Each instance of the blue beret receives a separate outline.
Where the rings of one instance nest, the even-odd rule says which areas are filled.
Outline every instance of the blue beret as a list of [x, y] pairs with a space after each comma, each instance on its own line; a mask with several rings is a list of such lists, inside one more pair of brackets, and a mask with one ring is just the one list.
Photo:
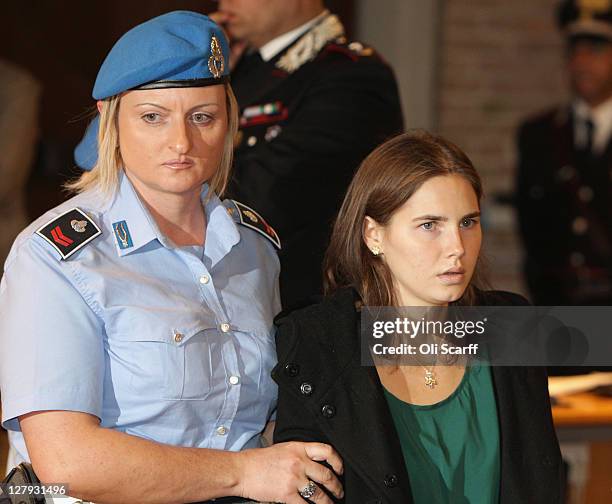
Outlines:
[[98, 153], [98, 147], [97, 138], [99, 127], [100, 117], [99, 113], [88, 126], [83, 138], [74, 150], [74, 158], [77, 165], [81, 168], [88, 171], [93, 169], [97, 161]]
[[[198, 87], [223, 83], [229, 79], [229, 46], [221, 28], [205, 15], [188, 11], [174, 11], [149, 20], [133, 28], [119, 39], [108, 54], [99, 71], [92, 94], [94, 99], [101, 100], [131, 89], [144, 89], [178, 87]], [[98, 151], [97, 138], [99, 126], [99, 114], [88, 126], [83, 138], [74, 151], [74, 158], [77, 165], [85, 170], [92, 170], [97, 161]]]
[[125, 91], [137, 88], [183, 87], [195, 87], [222, 83], [227, 80], [229, 73], [229, 45], [220, 27], [205, 15], [189, 11], [174, 11], [149, 20], [131, 29], [117, 41], [107, 56], [100, 69], [93, 90], [93, 98], [99, 100], [111, 97]]

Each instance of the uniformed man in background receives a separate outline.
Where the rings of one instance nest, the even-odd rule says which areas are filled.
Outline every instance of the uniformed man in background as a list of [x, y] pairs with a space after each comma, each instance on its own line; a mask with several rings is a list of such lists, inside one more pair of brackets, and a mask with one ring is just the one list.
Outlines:
[[525, 272], [533, 301], [540, 305], [607, 305], [612, 303], [612, 117], [612, 5], [611, 1], [567, 0], [559, 5], [559, 24], [567, 43], [567, 69], [573, 95], [572, 102], [548, 111], [524, 123], [519, 130], [518, 211], [520, 227], [526, 250]]
[[234, 67], [231, 78], [241, 111], [240, 130], [236, 147], [234, 171], [228, 195], [258, 209], [278, 232], [282, 244], [280, 285], [283, 307], [288, 308], [305, 298], [321, 291], [323, 253], [327, 245], [330, 226], [353, 174], [362, 159], [377, 145], [390, 136], [401, 131], [403, 124], [397, 86], [392, 70], [371, 47], [347, 40], [343, 26], [337, 17], [325, 9], [322, 0], [219, 0], [219, 12], [212, 14], [227, 30], [233, 43]]

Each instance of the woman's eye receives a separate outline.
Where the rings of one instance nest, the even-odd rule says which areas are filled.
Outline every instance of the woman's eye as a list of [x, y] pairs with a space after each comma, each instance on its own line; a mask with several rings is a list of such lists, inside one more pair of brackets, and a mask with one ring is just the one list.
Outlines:
[[465, 228], [468, 228], [473, 226], [478, 222], [473, 218], [466, 218], [461, 221], [461, 226]]
[[197, 124], [205, 124], [211, 120], [211, 119], [210, 115], [202, 113], [196, 113], [192, 115], [192, 121]]
[[148, 123], [158, 123], [161, 117], [160, 114], [156, 113], [147, 113], [142, 116], [143, 120]]
[[435, 227], [435, 222], [431, 221], [430, 222], [426, 222], [420, 225], [421, 228], [427, 231], [430, 231], [434, 229]]

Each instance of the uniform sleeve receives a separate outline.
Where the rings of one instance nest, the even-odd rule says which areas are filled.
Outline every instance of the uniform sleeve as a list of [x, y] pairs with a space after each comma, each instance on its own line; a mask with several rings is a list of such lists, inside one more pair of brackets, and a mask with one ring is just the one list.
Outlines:
[[549, 251], [551, 244], [558, 241], [558, 237], [566, 234], [566, 224], [570, 219], [567, 201], [564, 197], [555, 178], [555, 171], [551, 169], [554, 162], [553, 158], [555, 145], [551, 145], [548, 130], [540, 123], [526, 123], [520, 129], [518, 135], [518, 146], [519, 160], [517, 174], [517, 204], [519, 227], [527, 253], [538, 266], [549, 266], [551, 259]]
[[391, 69], [378, 60], [365, 60], [354, 62], [343, 56], [338, 57], [321, 68], [316, 79], [299, 91], [305, 94], [294, 112], [282, 126], [282, 132], [271, 142], [260, 141], [253, 149], [243, 147], [236, 157], [236, 185], [237, 199], [254, 202], [258, 212], [267, 217], [282, 239], [317, 219], [328, 219], [332, 216], [361, 160], [376, 146], [390, 136], [400, 132], [403, 126], [397, 86]]
[[11, 430], [19, 430], [18, 417], [30, 412], [48, 410], [64, 410], [84, 412], [100, 417], [102, 412], [102, 388], [104, 373], [103, 323], [79, 292], [79, 280], [70, 261], [59, 261], [42, 239], [32, 236], [9, 256], [0, 288], [0, 380], [2, 403], [2, 426]]
[[517, 135], [518, 163], [516, 187], [517, 187], [517, 204], [518, 220], [525, 248], [530, 256], [537, 255], [540, 246], [538, 237], [542, 236], [541, 229], [534, 229], [535, 226], [542, 228], [540, 216], [542, 209], [538, 203], [543, 195], [543, 189], [537, 184], [535, 179], [538, 172], [538, 164], [533, 152], [537, 152], [537, 145], [533, 145], [532, 139], [533, 135], [532, 129], [529, 124], [524, 124], [519, 130]]
[[[550, 272], [563, 266], [559, 261], [566, 255], [563, 251], [568, 245], [558, 238], [568, 235], [567, 223], [572, 221], [571, 206], [555, 178], [554, 162], [553, 158], [555, 146], [550, 143], [550, 134], [542, 121], [525, 123], [519, 130], [518, 139], [519, 162], [517, 173], [517, 193], [516, 198], [519, 229], [526, 255], [525, 272], [527, 283], [536, 303], [543, 299], [549, 300], [564, 291], [562, 276]], [[551, 245], [562, 251], [558, 254], [550, 254]]]

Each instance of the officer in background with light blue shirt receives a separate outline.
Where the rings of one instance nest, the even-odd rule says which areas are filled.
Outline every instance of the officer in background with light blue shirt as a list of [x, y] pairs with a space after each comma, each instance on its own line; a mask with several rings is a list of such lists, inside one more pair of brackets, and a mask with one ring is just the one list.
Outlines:
[[[78, 195], [40, 217], [18, 236], [7, 260], [0, 290], [0, 378], [3, 426], [11, 431], [11, 462], [30, 461], [42, 482], [68, 482], [70, 496], [100, 502], [192, 502], [228, 496], [276, 502], [331, 502], [320, 486], [340, 497], [342, 487], [333, 472], [316, 461], [327, 461], [338, 474], [342, 461], [329, 446], [317, 443], [285, 443], [261, 449], [261, 433], [273, 416], [278, 391], [269, 374], [276, 361], [272, 319], [280, 309], [278, 286], [279, 262], [274, 248], [281, 245], [275, 232], [255, 210], [233, 200], [219, 200], [228, 179], [238, 112], [228, 79], [228, 46], [220, 28], [204, 15], [179, 10], [148, 21], [127, 32], [114, 46], [100, 69], [93, 92], [100, 114], [98, 129], [99, 152], [95, 167], [71, 185]], [[231, 497], [223, 502], [244, 502]]]

